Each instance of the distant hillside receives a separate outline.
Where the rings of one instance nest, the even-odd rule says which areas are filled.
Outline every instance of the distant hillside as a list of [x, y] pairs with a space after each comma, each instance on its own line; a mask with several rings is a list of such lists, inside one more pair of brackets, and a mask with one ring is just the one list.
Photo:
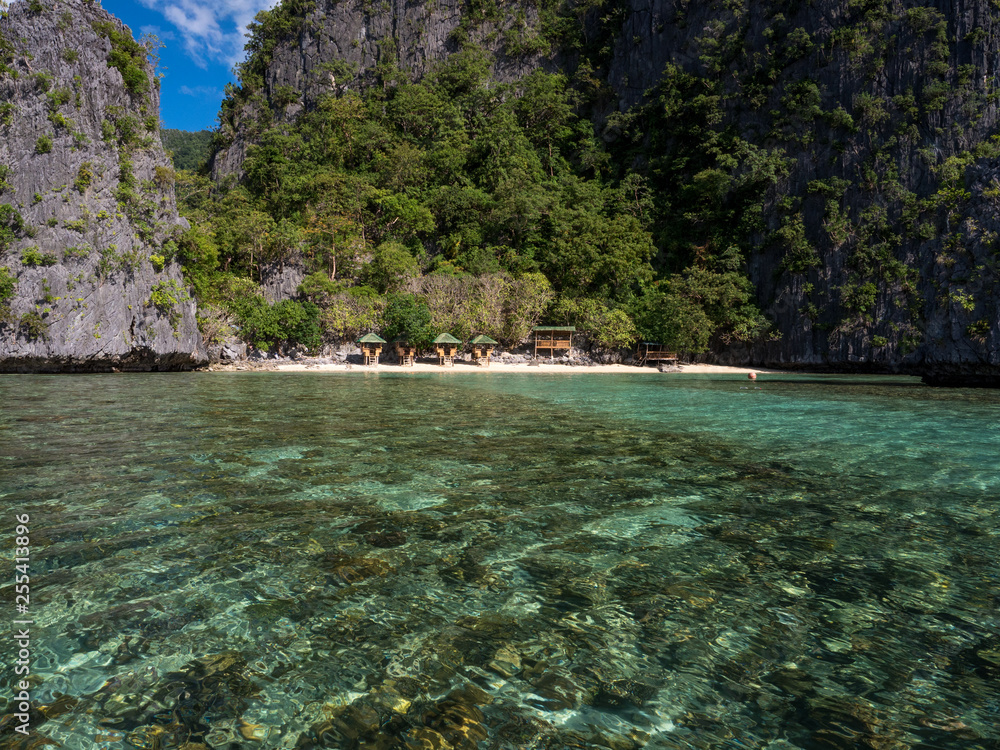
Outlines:
[[162, 129], [161, 134], [161, 139], [165, 149], [172, 153], [172, 158], [175, 169], [197, 171], [205, 162], [209, 155], [212, 135], [210, 131], [204, 130], [193, 132], [174, 129]]

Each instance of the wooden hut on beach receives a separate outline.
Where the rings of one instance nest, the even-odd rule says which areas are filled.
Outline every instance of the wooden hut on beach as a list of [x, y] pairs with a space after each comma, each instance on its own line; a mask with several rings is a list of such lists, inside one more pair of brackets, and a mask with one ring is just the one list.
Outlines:
[[376, 334], [372, 333], [368, 333], [360, 338], [357, 342], [362, 351], [363, 361], [365, 365], [378, 365], [382, 348], [387, 342]]
[[471, 340], [473, 362], [482, 366], [489, 366], [492, 353], [495, 347], [498, 346], [498, 342], [485, 335], [478, 335]]
[[454, 366], [454, 358], [458, 350], [458, 347], [462, 344], [461, 340], [448, 333], [443, 333], [433, 340], [433, 343], [439, 359], [439, 365], [446, 366]]
[[661, 364], [676, 365], [678, 360], [677, 352], [668, 349], [660, 343], [652, 342], [641, 342], [638, 347], [636, 358], [642, 367], [648, 362], [657, 362]]
[[548, 350], [548, 357], [554, 357], [557, 350], [564, 350], [568, 353], [572, 346], [572, 334], [576, 331], [574, 326], [536, 326], [532, 328], [534, 335], [534, 355], [537, 359], [540, 350]]
[[397, 341], [395, 344], [396, 352], [398, 356], [400, 366], [414, 366], [417, 347], [407, 342]]

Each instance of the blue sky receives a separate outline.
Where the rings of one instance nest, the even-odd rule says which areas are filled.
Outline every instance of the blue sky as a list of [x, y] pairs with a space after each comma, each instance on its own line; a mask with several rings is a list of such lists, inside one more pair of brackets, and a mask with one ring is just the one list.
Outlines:
[[233, 80], [232, 67], [244, 58], [245, 30], [258, 11], [276, 6], [277, 0], [101, 0], [101, 6], [129, 26], [136, 38], [148, 33], [155, 34], [164, 46], [160, 51], [159, 69], [164, 75], [161, 84], [161, 119], [165, 127], [192, 130], [210, 129], [214, 128], [225, 84]]

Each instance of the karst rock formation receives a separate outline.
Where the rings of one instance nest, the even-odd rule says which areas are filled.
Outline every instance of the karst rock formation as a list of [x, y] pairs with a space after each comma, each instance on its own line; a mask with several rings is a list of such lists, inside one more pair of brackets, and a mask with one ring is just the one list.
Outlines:
[[172, 256], [172, 233], [182, 228], [174, 200], [173, 171], [159, 140], [159, 82], [147, 59], [146, 48], [135, 42], [129, 29], [94, 3], [81, 0], [12, 3], [0, 27], [0, 372], [190, 369], [206, 361], [192, 300]]

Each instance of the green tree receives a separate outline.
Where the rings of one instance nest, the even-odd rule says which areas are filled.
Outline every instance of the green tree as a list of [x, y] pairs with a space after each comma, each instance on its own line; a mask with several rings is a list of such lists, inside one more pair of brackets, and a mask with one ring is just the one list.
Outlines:
[[217, 293], [215, 286], [216, 276], [219, 263], [218, 249], [212, 237], [199, 226], [193, 226], [177, 238], [176, 242], [178, 259], [181, 264], [186, 281], [193, 287], [197, 298], [209, 302], [216, 301]]
[[483, 48], [469, 45], [437, 65], [428, 78], [431, 84], [447, 100], [455, 100], [476, 91], [486, 80], [490, 69], [490, 62]]
[[428, 348], [436, 335], [431, 325], [431, 315], [427, 305], [413, 295], [393, 293], [389, 295], [384, 315], [384, 327], [382, 335], [387, 341], [403, 340], [421, 349]]
[[652, 279], [650, 262], [654, 249], [649, 233], [643, 229], [638, 219], [628, 214], [620, 214], [609, 218], [598, 211], [598, 205], [581, 203], [574, 207], [565, 206], [553, 212], [551, 240], [538, 259], [542, 268], [557, 290], [609, 297], [621, 297], [626, 295], [632, 286]]
[[267, 242], [264, 248], [264, 258], [271, 263], [276, 263], [283, 268], [285, 264], [300, 259], [307, 233], [293, 220], [284, 218], [277, 222], [267, 237]]
[[322, 304], [321, 322], [323, 330], [332, 341], [354, 341], [363, 334], [383, 328], [383, 317], [386, 306], [386, 299], [368, 286], [357, 286], [331, 296]]
[[237, 188], [228, 193], [221, 203], [220, 212], [215, 221], [215, 237], [220, 253], [222, 269], [228, 271], [233, 264], [242, 272], [252, 277], [257, 274], [259, 261], [263, 258], [272, 233], [275, 229], [276, 223], [272, 215], [256, 207], [245, 189]]
[[373, 242], [382, 242], [390, 240], [405, 242], [414, 240], [419, 235], [431, 232], [434, 228], [433, 216], [428, 208], [419, 201], [404, 194], [394, 193], [385, 190], [373, 189], [369, 194], [369, 234]]
[[738, 271], [739, 256], [735, 248], [731, 248], [711, 267], [696, 265], [663, 281], [647, 286], [632, 304], [632, 312], [640, 336], [647, 340], [658, 341], [671, 348], [695, 354], [706, 351], [714, 334], [723, 342], [755, 340], [768, 335], [770, 325], [753, 302], [753, 288], [746, 276]]
[[161, 140], [165, 149], [170, 152], [174, 168], [178, 170], [198, 171], [205, 166], [211, 152], [212, 132], [207, 130], [193, 132], [174, 129], [160, 129]]
[[550, 176], [554, 175], [556, 163], [559, 159], [559, 146], [573, 135], [573, 125], [576, 119], [572, 104], [573, 93], [564, 74], [552, 74], [539, 70], [532, 73], [519, 82], [522, 92], [515, 104], [515, 110], [526, 136], [535, 147], [543, 150], [545, 164]]
[[319, 325], [319, 308], [311, 302], [299, 302], [287, 299], [275, 303], [273, 310], [278, 331], [279, 340], [289, 345], [299, 345], [311, 350], [316, 350], [321, 346], [322, 340]]
[[409, 281], [417, 276], [419, 269], [416, 259], [400, 244], [396, 242], [387, 242], [382, 244], [376, 249], [370, 262], [365, 268], [363, 275], [367, 282], [383, 293], [392, 292], [397, 292], [403, 289]]
[[365, 242], [356, 222], [336, 209], [326, 204], [320, 204], [307, 212], [306, 224], [303, 231], [308, 244], [306, 251], [313, 263], [313, 267], [323, 268], [330, 279], [336, 279], [339, 274], [351, 278], [356, 272], [359, 258], [363, 251]]
[[432, 143], [444, 128], [460, 124], [460, 114], [451, 101], [424, 84], [415, 84], [405, 83], [394, 89], [386, 106], [386, 112], [392, 124], [403, 134], [418, 143]]
[[636, 342], [638, 335], [636, 326], [630, 315], [623, 308], [611, 307], [596, 298], [560, 298], [553, 307], [550, 318], [554, 322], [564, 325], [573, 325], [581, 331], [589, 334], [592, 341], [604, 349], [615, 349], [628, 348]]
[[227, 306], [236, 317], [241, 336], [259, 348], [265, 350], [275, 347], [292, 346], [302, 346], [308, 349], [318, 348], [322, 342], [319, 325], [320, 308], [310, 302], [300, 302], [285, 299], [271, 305], [256, 291], [245, 292], [228, 300]]
[[10, 303], [13, 298], [17, 283], [16, 277], [11, 274], [9, 267], [0, 267], [0, 324], [9, 322], [11, 321], [10, 308]]
[[332, 280], [324, 272], [315, 272], [306, 276], [300, 284], [297, 291], [299, 295], [321, 308], [328, 306], [336, 295], [344, 291], [344, 287], [342, 283]]

